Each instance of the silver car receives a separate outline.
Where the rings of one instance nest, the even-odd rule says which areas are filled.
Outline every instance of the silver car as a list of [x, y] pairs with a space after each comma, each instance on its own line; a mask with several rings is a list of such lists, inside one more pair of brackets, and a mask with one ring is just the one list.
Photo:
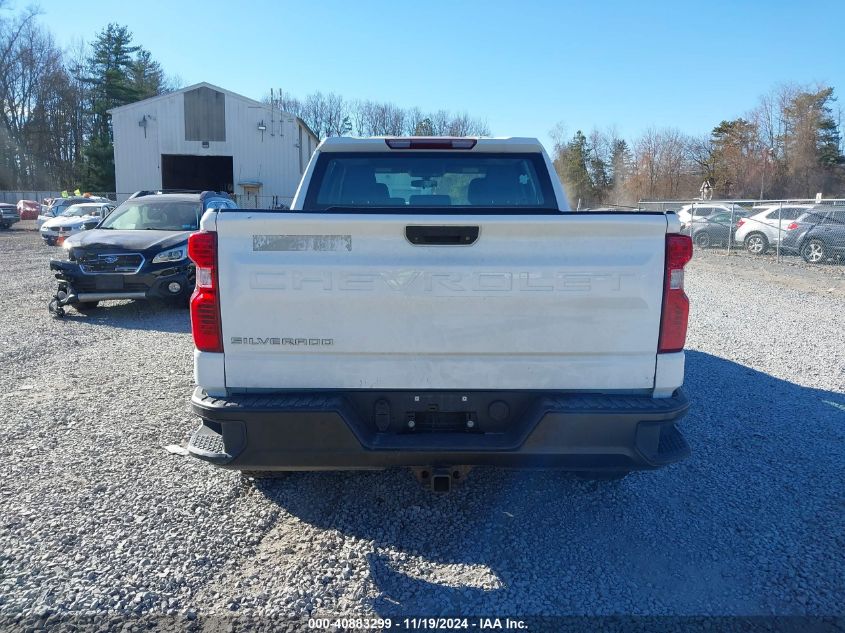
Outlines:
[[50, 219], [43, 223], [39, 230], [41, 236], [48, 245], [56, 245], [61, 243], [63, 239], [81, 231], [88, 227], [95, 226], [115, 208], [114, 203], [84, 203], [72, 205], [55, 218]]
[[749, 253], [757, 255], [763, 255], [773, 246], [777, 245], [786, 234], [788, 225], [795, 220], [802, 214], [813, 208], [813, 205], [804, 205], [796, 204], [782, 205], [778, 204], [769, 206], [758, 212], [740, 221], [734, 239], [738, 244], [742, 244]]

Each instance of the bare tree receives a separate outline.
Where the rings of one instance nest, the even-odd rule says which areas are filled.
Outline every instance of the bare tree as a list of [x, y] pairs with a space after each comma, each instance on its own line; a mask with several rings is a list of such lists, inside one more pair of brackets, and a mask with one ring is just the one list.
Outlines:
[[405, 126], [405, 111], [393, 104], [386, 104], [386, 123], [385, 134], [388, 135], [400, 136], [403, 134]]
[[366, 134], [368, 116], [367, 111], [367, 102], [357, 100], [350, 103], [350, 114], [353, 133], [358, 136], [365, 136]]
[[450, 116], [448, 112], [444, 110], [439, 110], [431, 114], [430, 118], [432, 122], [432, 128], [434, 135], [444, 135], [448, 134], [450, 123]]
[[422, 124], [428, 117], [417, 107], [412, 107], [405, 112], [405, 128], [404, 133], [410, 136], [414, 135], [418, 135], [418, 130], [422, 129]]
[[3, 129], [3, 138], [6, 162], [4, 171], [7, 186], [29, 186], [49, 183], [51, 168], [56, 155], [44, 151], [44, 141], [50, 138], [50, 122], [47, 117], [56, 109], [48, 102], [55, 101], [56, 93], [52, 86], [62, 87], [66, 82], [61, 52], [56, 46], [51, 35], [39, 26], [35, 20], [36, 13], [32, 8], [16, 19], [0, 22], [0, 125]]
[[490, 132], [486, 122], [470, 117], [465, 111], [453, 117], [450, 121], [448, 127], [448, 134], [451, 136], [489, 136]]
[[348, 121], [348, 109], [343, 97], [334, 93], [330, 93], [325, 97], [324, 106], [324, 127], [323, 132], [326, 137], [331, 136], [340, 136], [346, 133], [346, 124]]
[[702, 178], [707, 179], [716, 179], [716, 159], [714, 155], [714, 151], [711, 136], [703, 136], [690, 138], [688, 146], [688, 157]]
[[555, 125], [549, 132], [553, 145], [552, 150], [554, 155], [558, 154], [567, 141], [568, 132], [566, 124], [562, 121], [558, 121]]
[[671, 199], [681, 197], [691, 197], [697, 172], [689, 156], [690, 139], [674, 128], [648, 128], [634, 146], [633, 172], [628, 181], [628, 198], [636, 200], [645, 198], [658, 199]]

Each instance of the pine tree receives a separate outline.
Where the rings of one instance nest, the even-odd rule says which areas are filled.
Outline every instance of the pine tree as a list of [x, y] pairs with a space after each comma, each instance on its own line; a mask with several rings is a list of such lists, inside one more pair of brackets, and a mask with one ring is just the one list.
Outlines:
[[132, 62], [131, 71], [131, 80], [134, 87], [137, 92], [137, 99], [145, 99], [169, 91], [164, 74], [160, 64], [152, 59], [151, 52], [139, 46], [135, 60]]
[[718, 194], [724, 197], [735, 195], [751, 195], [758, 184], [757, 170], [752, 169], [757, 165], [761, 151], [758, 131], [756, 126], [742, 117], [731, 121], [724, 120], [712, 130], [710, 142], [711, 150], [710, 165]]
[[621, 187], [628, 178], [632, 156], [627, 143], [624, 139], [618, 139], [614, 141], [611, 153], [611, 181], [614, 188]]
[[588, 165], [588, 170], [592, 185], [592, 194], [593, 202], [600, 202], [610, 190], [611, 182], [611, 176], [608, 163], [599, 153], [594, 145], [590, 150], [590, 157]]
[[785, 126], [787, 131], [782, 139], [784, 150], [788, 158], [788, 170], [793, 182], [798, 185], [799, 193], [808, 197], [832, 185], [835, 177], [834, 168], [845, 161], [840, 151], [840, 136], [838, 126], [833, 116], [832, 105], [835, 101], [832, 86], [814, 91], [799, 91], [784, 109]]
[[136, 60], [132, 56], [141, 49], [131, 45], [132, 36], [127, 27], [111, 23], [97, 37], [92, 46], [92, 53], [88, 60], [87, 75], [84, 80], [91, 92], [92, 131], [85, 150], [86, 167], [83, 184], [86, 190], [103, 192], [114, 191], [115, 185], [112, 129], [108, 110], [141, 99], [143, 93], [135, 81]]
[[86, 190], [104, 192], [115, 191], [113, 148], [113, 134], [108, 110], [170, 91], [162, 68], [147, 49], [132, 44], [133, 36], [126, 26], [110, 23], [97, 37], [92, 45], [92, 51], [87, 60], [83, 82], [88, 90], [88, 109], [91, 125], [84, 152], [84, 168], [82, 176], [82, 185]]
[[593, 203], [595, 196], [594, 186], [588, 168], [590, 157], [590, 151], [587, 138], [579, 129], [570, 141], [565, 145], [559, 148], [554, 164], [557, 172], [565, 186], [570, 200], [570, 205], [574, 207], [582, 207], [589, 206]]
[[434, 136], [434, 127], [432, 121], [429, 117], [425, 117], [417, 123], [416, 127], [413, 133], [414, 136]]
[[350, 117], [347, 115], [345, 115], [342, 121], [340, 135], [343, 136], [350, 136], [352, 129], [352, 123]]

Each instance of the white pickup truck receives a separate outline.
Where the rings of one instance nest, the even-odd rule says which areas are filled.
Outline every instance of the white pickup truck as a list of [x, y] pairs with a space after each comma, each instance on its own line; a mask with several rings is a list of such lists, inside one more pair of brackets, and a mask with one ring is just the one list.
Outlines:
[[209, 209], [189, 241], [189, 254], [196, 264], [196, 287], [191, 306], [196, 384], [191, 408], [203, 421], [188, 443], [191, 454], [220, 466], [253, 472], [410, 466], [438, 491], [476, 465], [561, 468], [597, 477], [618, 477], [634, 469], [655, 468], [684, 458], [690, 450], [675, 424], [689, 408], [682, 388], [689, 303], [683, 289], [683, 269], [693, 251], [674, 214], [636, 212], [572, 213], [551, 162], [537, 139], [412, 138], [328, 139], [318, 147], [305, 172], [290, 210]]

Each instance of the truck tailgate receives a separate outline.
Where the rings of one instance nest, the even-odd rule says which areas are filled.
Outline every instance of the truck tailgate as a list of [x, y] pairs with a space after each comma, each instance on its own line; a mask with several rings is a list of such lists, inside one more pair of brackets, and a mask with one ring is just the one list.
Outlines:
[[[216, 219], [226, 388], [255, 389], [620, 390], [647, 390], [653, 387], [663, 286], [666, 219], [663, 215], [563, 214], [557, 216], [316, 214], [314, 213], [219, 212]], [[478, 238], [471, 244], [415, 245], [406, 238], [407, 226], [478, 227]]]

